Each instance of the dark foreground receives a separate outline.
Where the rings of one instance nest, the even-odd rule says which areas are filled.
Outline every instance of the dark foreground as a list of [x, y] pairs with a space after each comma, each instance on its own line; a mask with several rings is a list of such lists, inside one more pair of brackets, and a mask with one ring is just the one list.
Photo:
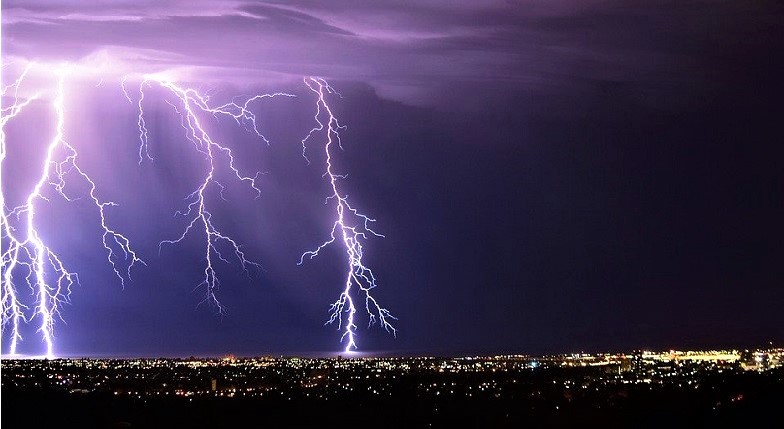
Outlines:
[[699, 426], [730, 427], [777, 421], [784, 401], [784, 369], [744, 370], [739, 364], [675, 362], [585, 366], [518, 358], [430, 359], [375, 359], [349, 360], [260, 358], [244, 360], [106, 360], [2, 361], [2, 425], [9, 428], [106, 427], [157, 428], [188, 427], [366, 427], [370, 428], [429, 427], [647, 427], [695, 424]]

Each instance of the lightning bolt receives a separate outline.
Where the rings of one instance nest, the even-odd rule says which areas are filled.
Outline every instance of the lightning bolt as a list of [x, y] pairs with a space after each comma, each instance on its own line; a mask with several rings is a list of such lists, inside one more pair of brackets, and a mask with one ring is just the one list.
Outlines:
[[[32, 317], [40, 319], [40, 332], [46, 345], [46, 357], [54, 357], [54, 325], [57, 318], [62, 319], [59, 308], [70, 299], [71, 286], [79, 281], [77, 274], [68, 270], [61, 258], [40, 235], [36, 217], [36, 202], [50, 200], [45, 190], [50, 189], [68, 201], [76, 199], [65, 193], [66, 181], [72, 175], [77, 176], [88, 184], [88, 196], [98, 211], [102, 233], [102, 243], [107, 253], [107, 259], [123, 287], [135, 264], [145, 264], [131, 248], [129, 239], [108, 226], [105, 211], [107, 207], [117, 206], [114, 202], [101, 200], [97, 195], [97, 185], [78, 164], [78, 150], [65, 139], [65, 80], [67, 76], [67, 68], [60, 68], [55, 72], [57, 85], [52, 105], [56, 116], [55, 134], [48, 146], [39, 178], [22, 205], [8, 210], [3, 193], [2, 224], [2, 236], [7, 245], [0, 260], [2, 269], [2, 315], [3, 329], [11, 328], [11, 342], [9, 353], [16, 354], [17, 344], [21, 340], [20, 323], [27, 320], [23, 311], [28, 308], [20, 302], [14, 272], [20, 269], [27, 272], [23, 282], [32, 289], [36, 299]], [[7, 155], [5, 125], [39, 95], [20, 101], [18, 91], [33, 64], [31, 63], [14, 83], [3, 88], [3, 97], [13, 90], [13, 103], [7, 108], [3, 108], [1, 154], [3, 166]], [[11, 223], [14, 218], [22, 224], [17, 229]], [[119, 266], [121, 259], [127, 265], [124, 270]]]
[[[0, 261], [3, 267], [0, 306], [2, 313], [2, 332], [11, 327], [11, 344], [10, 348], [11, 354], [15, 354], [18, 341], [21, 341], [20, 326], [26, 319], [24, 312], [28, 307], [20, 303], [12, 275], [13, 271], [18, 261], [20, 248], [17, 241], [12, 240], [7, 249], [3, 251]], [[3, 87], [2, 92], [2, 101], [12, 94], [13, 100], [10, 106], [2, 107], [0, 117], [0, 168], [3, 164], [7, 155], [5, 126], [8, 122], [19, 114], [26, 107], [41, 95], [37, 93], [24, 100], [20, 100], [18, 94], [19, 88], [32, 67], [32, 64], [28, 64], [20, 75], [13, 83]], [[10, 225], [6, 208], [4, 193], [0, 192], [0, 206], [2, 206], [2, 213], [0, 217], [3, 238], [12, 237], [13, 229]], [[0, 190], [2, 190], [2, 175], [0, 171]]]
[[[226, 245], [247, 275], [249, 266], [259, 267], [258, 264], [248, 259], [236, 240], [220, 231], [213, 221], [213, 214], [208, 210], [206, 200], [208, 191], [216, 189], [223, 200], [224, 185], [216, 179], [217, 167], [222, 164], [239, 182], [247, 184], [259, 198], [261, 191], [256, 184], [261, 172], [257, 172], [252, 176], [241, 173], [237, 167], [234, 155], [230, 148], [214, 140], [201, 125], [200, 116], [227, 117], [254, 133], [269, 145], [269, 140], [259, 131], [255, 115], [250, 108], [250, 104], [264, 99], [276, 97], [294, 97], [294, 95], [282, 92], [255, 95], [237, 103], [236, 98], [231, 102], [211, 107], [209, 96], [203, 95], [191, 88], [184, 88], [173, 82], [148, 75], [139, 85], [138, 113], [139, 141], [139, 162], [142, 163], [145, 157], [152, 160], [148, 150], [148, 134], [143, 106], [144, 90], [154, 84], [158, 85], [176, 98], [176, 104], [166, 101], [180, 117], [185, 137], [204, 158], [207, 164], [205, 174], [197, 188], [185, 198], [187, 205], [185, 210], [175, 213], [190, 219], [188, 224], [177, 238], [161, 241], [159, 245], [180, 243], [195, 228], [201, 229], [204, 234], [205, 263], [202, 282], [197, 286], [206, 288], [206, 294], [203, 301], [215, 307], [220, 315], [224, 312], [224, 307], [217, 298], [216, 292], [220, 284], [215, 269], [215, 259], [229, 263], [220, 251], [218, 244]], [[127, 99], [132, 100], [122, 84]]]
[[[123, 287], [137, 264], [145, 264], [132, 249], [129, 239], [108, 225], [107, 208], [118, 204], [99, 198], [96, 184], [78, 163], [78, 151], [66, 138], [65, 84], [69, 69], [64, 67], [55, 71], [57, 86], [51, 101], [55, 117], [55, 133], [47, 148], [39, 178], [21, 205], [9, 209], [3, 192], [1, 226], [3, 243], [1, 284], [2, 300], [1, 304], [3, 333], [10, 329], [10, 354], [16, 354], [21, 324], [38, 318], [48, 358], [54, 356], [54, 328], [56, 319], [62, 319], [60, 309], [70, 298], [71, 287], [79, 281], [77, 274], [69, 270], [61, 258], [40, 233], [37, 215], [40, 204], [55, 195], [72, 202], [75, 198], [66, 193], [66, 184], [78, 180], [87, 185], [86, 196], [97, 210], [107, 260]], [[143, 75], [138, 87], [138, 97], [133, 97], [126, 86], [128, 78], [123, 76], [121, 86], [124, 96], [138, 111], [139, 164], [154, 160], [149, 147], [150, 136], [144, 111], [146, 90], [156, 86], [167, 94], [164, 100], [179, 118], [186, 139], [205, 160], [204, 174], [193, 192], [186, 196], [184, 209], [174, 214], [187, 218], [187, 224], [177, 237], [161, 241], [159, 247], [181, 243], [189, 234], [203, 234], [204, 267], [202, 282], [197, 286], [207, 289], [203, 301], [217, 308], [219, 315], [225, 310], [216, 295], [220, 284], [216, 270], [217, 261], [229, 263], [227, 250], [247, 274], [250, 267], [259, 267], [251, 261], [236, 240], [219, 229], [208, 206], [208, 198], [214, 195], [224, 199], [224, 184], [217, 178], [223, 174], [247, 186], [260, 196], [261, 192], [257, 182], [261, 173], [249, 174], [241, 172], [232, 149], [212, 138], [203, 125], [205, 117], [230, 119], [268, 144], [269, 140], [260, 132], [252, 107], [254, 103], [276, 97], [295, 97], [283, 92], [237, 97], [226, 103], [212, 103], [209, 96], [156, 75]], [[324, 134], [325, 176], [332, 189], [324, 204], [333, 204], [336, 216], [328, 239], [315, 249], [302, 254], [299, 264], [318, 256], [321, 250], [334, 243], [342, 243], [347, 256], [346, 281], [338, 298], [330, 307], [330, 317], [325, 324], [337, 323], [346, 352], [356, 349], [357, 309], [363, 300], [369, 326], [378, 323], [394, 336], [397, 330], [390, 322], [397, 319], [375, 299], [371, 292], [377, 285], [374, 273], [363, 261], [363, 243], [371, 236], [384, 237], [370, 227], [375, 220], [361, 213], [350, 205], [346, 195], [340, 189], [340, 181], [347, 176], [335, 172], [334, 159], [335, 146], [342, 148], [339, 132], [343, 129], [327, 101], [330, 96], [339, 94], [322, 78], [305, 78], [304, 83], [317, 97], [314, 118], [316, 124], [302, 141], [302, 156], [310, 163], [306, 153], [309, 142]], [[23, 99], [18, 94], [33, 64], [29, 64], [14, 82], [2, 88], [3, 100], [12, 99], [11, 105], [3, 106], [0, 133], [0, 167], [4, 166], [7, 154], [6, 125], [30, 104], [43, 97], [40, 92]], [[18, 289], [21, 284], [28, 285], [36, 299], [32, 308], [22, 303]]]
[[300, 266], [306, 257], [311, 259], [317, 256], [322, 249], [336, 242], [342, 243], [347, 257], [346, 279], [339, 297], [330, 307], [330, 316], [325, 324], [338, 323], [338, 329], [342, 331], [341, 342], [346, 342], [345, 351], [349, 352], [356, 349], [356, 320], [357, 307], [355, 301], [364, 298], [365, 310], [368, 315], [368, 327], [377, 322], [387, 331], [396, 336], [396, 329], [389, 320], [398, 320], [385, 308], [381, 307], [370, 291], [377, 286], [374, 272], [363, 263], [363, 242], [370, 235], [384, 237], [376, 232], [370, 226], [375, 220], [359, 212], [349, 204], [347, 196], [339, 190], [338, 183], [345, 175], [334, 173], [333, 152], [335, 143], [342, 149], [340, 131], [345, 128], [339, 123], [326, 99], [328, 95], [338, 94], [324, 79], [312, 77], [304, 79], [304, 84], [317, 95], [315, 119], [316, 124], [302, 141], [303, 157], [310, 163], [306, 155], [307, 142], [319, 133], [325, 134], [326, 140], [323, 147], [326, 158], [324, 177], [329, 181], [331, 192], [324, 203], [334, 202], [336, 217], [329, 238], [315, 249], [302, 254], [299, 262]]

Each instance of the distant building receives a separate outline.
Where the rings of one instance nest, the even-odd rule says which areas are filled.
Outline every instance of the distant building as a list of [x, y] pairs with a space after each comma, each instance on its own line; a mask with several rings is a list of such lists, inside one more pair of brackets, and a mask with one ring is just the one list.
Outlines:
[[771, 358], [771, 354], [763, 351], [751, 351], [745, 350], [741, 355], [740, 361], [741, 363], [741, 367], [745, 370], [763, 371], [772, 367], [773, 361]]
[[639, 371], [643, 369], [644, 364], [644, 360], [643, 356], [644, 352], [641, 350], [636, 350], [631, 353], [630, 366], [631, 371]]

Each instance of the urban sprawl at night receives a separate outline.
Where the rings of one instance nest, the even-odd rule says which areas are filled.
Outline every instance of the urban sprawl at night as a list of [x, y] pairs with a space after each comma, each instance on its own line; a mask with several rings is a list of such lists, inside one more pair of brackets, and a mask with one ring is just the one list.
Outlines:
[[[79, 359], [7, 359], [2, 361], [2, 388], [9, 405], [4, 402], [4, 419], [23, 421], [22, 410], [42, 399], [55, 408], [71, 409], [68, 418], [87, 425], [127, 424], [136, 427], [151, 427], [181, 424], [204, 427], [242, 421], [253, 416], [260, 422], [286, 422], [290, 425], [339, 425], [341, 404], [352, 403], [357, 423], [372, 421], [374, 426], [391, 427], [402, 425], [439, 426], [456, 424], [505, 426], [526, 422], [541, 424], [576, 424], [581, 421], [623, 425], [667, 422], [667, 418], [690, 418], [706, 423], [750, 418], [749, 409], [772, 410], [765, 405], [784, 392], [784, 348], [772, 348], [753, 350], [665, 351], [531, 356], [515, 355], [448, 357], [360, 357], [314, 358], [292, 357], [215, 358]], [[60, 417], [47, 414], [40, 419], [56, 423]]]

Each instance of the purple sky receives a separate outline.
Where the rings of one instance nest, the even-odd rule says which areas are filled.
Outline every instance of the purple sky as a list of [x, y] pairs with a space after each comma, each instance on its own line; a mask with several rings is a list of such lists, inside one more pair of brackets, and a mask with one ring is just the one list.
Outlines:
[[750, 27], [761, 33], [778, 26], [774, 18], [764, 16], [767, 5], [737, 6], [727, 2], [702, 1], [685, 3], [649, 1], [429, 1], [245, 2], [223, 1], [11, 1], [3, 3], [4, 53], [6, 58], [79, 61], [92, 56], [126, 63], [129, 69], [150, 72], [168, 68], [193, 67], [193, 78], [229, 81], [236, 85], [317, 75], [332, 79], [364, 82], [373, 86], [382, 97], [425, 105], [458, 99], [461, 105], [483, 104], [488, 89], [502, 93], [511, 87], [567, 92], [585, 88], [587, 80], [683, 85], [706, 80], [705, 74], [718, 72], [706, 68], [706, 56], [743, 50]]
[[[344, 95], [332, 101], [346, 129], [340, 161], [351, 201], [374, 218], [387, 238], [369, 240], [366, 252], [379, 277], [378, 298], [400, 318], [398, 339], [360, 325], [360, 348], [401, 352], [531, 352], [630, 347], [722, 346], [784, 340], [781, 258], [784, 254], [782, 193], [784, 170], [780, 131], [784, 41], [784, 10], [774, 2], [560, 1], [315, 1], [297, 2], [169, 1], [31, 1], [2, 2], [2, 52], [5, 83], [29, 60], [44, 64], [75, 63], [94, 70], [69, 82], [67, 134], [106, 197], [123, 204], [109, 216], [129, 236], [150, 266], [135, 271], [134, 281], [122, 290], [106, 264], [86, 205], [52, 202], [49, 235], [83, 279], [56, 330], [62, 353], [220, 354], [339, 350], [337, 330], [322, 325], [340, 289], [342, 262], [338, 250], [299, 268], [299, 254], [325, 239], [331, 221], [321, 169], [303, 162], [299, 141], [313, 125], [314, 98], [300, 80], [306, 75], [324, 76]], [[218, 100], [262, 90], [286, 90], [298, 97], [259, 104], [259, 125], [272, 142], [269, 147], [230, 123], [215, 123], [213, 132], [240, 153], [244, 171], [264, 170], [259, 201], [237, 186], [215, 213], [265, 269], [247, 280], [234, 265], [221, 266], [221, 296], [230, 312], [221, 320], [204, 307], [194, 311], [201, 260], [197, 240], [157, 252], [157, 244], [182, 228], [174, 217], [204, 164], [186, 148], [178, 121], [156, 91], [150, 91], [151, 143], [157, 161], [139, 166], [135, 110], [119, 91], [120, 76], [158, 72], [215, 94]], [[9, 126], [9, 159], [2, 172], [7, 200], [24, 196], [53, 128], [50, 106], [42, 101]], [[33, 323], [26, 330], [26, 351], [33, 353], [40, 346]], [[44, 76], [34, 75], [31, 84], [52, 91]]]

